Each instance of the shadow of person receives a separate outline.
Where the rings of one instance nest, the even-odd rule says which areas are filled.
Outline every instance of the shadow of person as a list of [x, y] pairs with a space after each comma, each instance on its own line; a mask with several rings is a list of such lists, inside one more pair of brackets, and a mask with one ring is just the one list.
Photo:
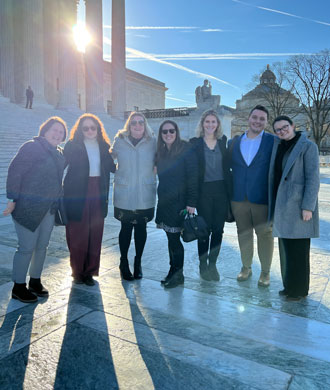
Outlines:
[[33, 322], [36, 308], [41, 304], [46, 302], [46, 299], [39, 300], [33, 304], [26, 304], [22, 307], [15, 309], [17, 302], [12, 300], [8, 303], [6, 314], [0, 318], [0, 389], [23, 389], [27, 365], [28, 365], [30, 350], [30, 343], [32, 342]]
[[[104, 313], [102, 297], [98, 283], [89, 292], [87, 287], [72, 287], [67, 306], [67, 319], [57, 366], [56, 375], [54, 385], [54, 390], [73, 389], [118, 389], [118, 385], [115, 372], [109, 337], [107, 333], [97, 331], [93, 325], [93, 321], [102, 322], [99, 326], [106, 326], [106, 321]], [[85, 319], [85, 323], [78, 320]]]

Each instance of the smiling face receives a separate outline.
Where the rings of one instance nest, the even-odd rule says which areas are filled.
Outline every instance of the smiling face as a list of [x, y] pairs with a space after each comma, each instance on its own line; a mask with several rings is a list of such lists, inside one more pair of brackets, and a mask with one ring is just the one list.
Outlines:
[[218, 122], [216, 117], [213, 115], [207, 115], [204, 120], [203, 123], [204, 136], [209, 137], [214, 136], [214, 134], [218, 126]]
[[55, 122], [47, 131], [44, 135], [44, 137], [49, 143], [50, 144], [55, 147], [57, 146], [64, 141], [65, 134], [65, 130], [62, 124], [58, 122]]
[[291, 139], [295, 137], [295, 128], [294, 124], [291, 125], [288, 121], [284, 120], [282, 120], [274, 123], [274, 130], [278, 137], [282, 140], [288, 141]]
[[145, 128], [145, 124], [144, 119], [142, 116], [138, 115], [134, 115], [131, 119], [130, 124], [130, 133], [132, 137], [136, 139], [140, 139], [144, 136]]
[[267, 113], [261, 110], [257, 109], [256, 109], [254, 110], [253, 110], [249, 117], [248, 121], [249, 129], [249, 134], [250, 132], [252, 136], [255, 136], [259, 134], [264, 130], [267, 125], [268, 118], [267, 117]]
[[162, 139], [167, 147], [169, 150], [175, 141], [177, 136], [175, 127], [170, 123], [166, 123], [162, 126], [161, 133]]
[[82, 130], [84, 139], [89, 140], [93, 140], [97, 138], [97, 126], [95, 122], [90, 118], [87, 118], [83, 120], [82, 125]]

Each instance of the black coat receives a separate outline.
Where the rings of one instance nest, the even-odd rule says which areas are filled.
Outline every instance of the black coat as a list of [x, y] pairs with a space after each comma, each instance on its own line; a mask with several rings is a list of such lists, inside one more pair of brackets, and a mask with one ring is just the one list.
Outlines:
[[[204, 145], [204, 141], [202, 137], [195, 137], [190, 140], [193, 150], [197, 157], [198, 171], [198, 186], [199, 198], [204, 181], [205, 171], [205, 160]], [[231, 179], [230, 178], [230, 172], [228, 156], [227, 149], [227, 138], [224, 134], [217, 142], [221, 152], [222, 158], [223, 173], [227, 191], [227, 195], [229, 195]]]
[[[73, 140], [69, 140], [64, 148], [64, 154], [68, 170], [64, 180], [64, 202], [69, 222], [70, 221], [79, 221], [82, 219], [83, 211], [85, 204], [88, 187], [89, 171], [89, 161], [87, 151], [83, 142]], [[101, 163], [100, 182], [101, 208], [104, 219], [108, 212], [108, 203], [110, 180], [110, 172], [115, 172], [116, 167], [109, 152], [109, 145], [104, 142], [99, 142], [100, 158]]]
[[156, 223], [163, 223], [168, 226], [173, 227], [181, 227], [184, 217], [180, 215], [180, 211], [186, 208], [186, 206], [196, 207], [198, 186], [197, 177], [197, 162], [194, 154], [190, 152], [191, 147], [187, 142], [182, 141], [183, 146], [181, 151], [178, 155], [173, 157], [168, 155], [157, 161], [157, 171], [159, 182], [157, 191], [158, 195], [158, 202], [156, 216]]
[[35, 231], [46, 214], [50, 210], [55, 211], [58, 198], [61, 194], [61, 190], [64, 165], [64, 158], [60, 147], [56, 148], [49, 144], [47, 140], [43, 137], [34, 137], [34, 139], [23, 144], [16, 155], [11, 162], [8, 170], [7, 185], [7, 198], [16, 201], [15, 209], [12, 213], [12, 217], [21, 225], [33, 232]]

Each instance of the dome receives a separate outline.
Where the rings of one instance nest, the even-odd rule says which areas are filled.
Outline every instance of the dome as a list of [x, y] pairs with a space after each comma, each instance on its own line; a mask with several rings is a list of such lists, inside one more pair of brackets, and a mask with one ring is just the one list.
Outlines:
[[260, 77], [260, 84], [266, 84], [275, 83], [276, 81], [276, 77], [274, 73], [270, 70], [269, 64], [268, 63], [267, 68], [262, 74]]

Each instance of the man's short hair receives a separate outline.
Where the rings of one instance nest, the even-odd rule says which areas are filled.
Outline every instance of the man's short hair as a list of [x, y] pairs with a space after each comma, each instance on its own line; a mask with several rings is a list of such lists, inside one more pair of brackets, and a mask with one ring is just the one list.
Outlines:
[[266, 107], [265, 107], [261, 105], [257, 105], [250, 111], [249, 116], [249, 118], [254, 110], [259, 110], [265, 112], [267, 115], [267, 121], [269, 117], [269, 112]]

